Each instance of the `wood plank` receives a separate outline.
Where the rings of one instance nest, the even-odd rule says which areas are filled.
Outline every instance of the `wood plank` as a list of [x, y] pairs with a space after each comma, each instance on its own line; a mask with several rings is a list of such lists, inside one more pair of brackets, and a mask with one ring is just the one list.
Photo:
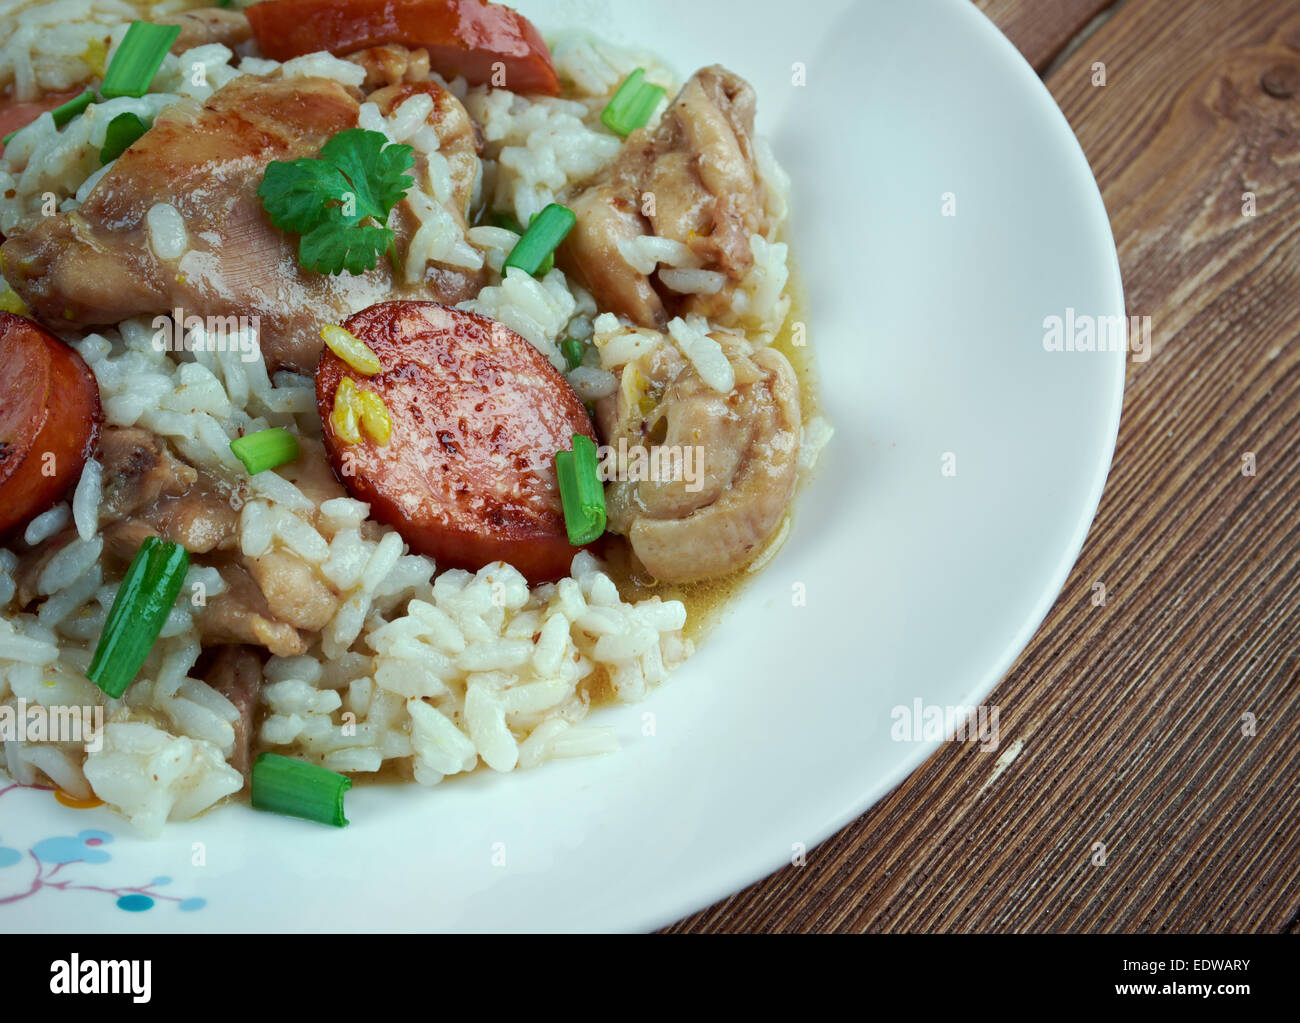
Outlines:
[[[673, 928], [678, 931], [757, 930], [1283, 931], [1300, 917], [1300, 428], [1300, 1], [1130, 0], [1047, 82], [1079, 136], [1097, 175], [1115, 228], [1130, 314], [1152, 316], [1155, 349], [1149, 363], [1130, 363], [1119, 447], [1101, 509], [1078, 565], [1040, 632], [989, 701], [1000, 706], [1003, 744], [1023, 743], [1020, 754], [993, 781], [994, 761], [970, 744], [949, 744], [873, 810], [791, 867]], [[1095, 60], [1107, 64], [1107, 85], [1091, 85]], [[1108, 587], [1105, 606], [1090, 602], [1096, 580]], [[1242, 474], [1244, 454], [1255, 453], [1256, 476]], [[1106, 845], [1105, 866], [1091, 864], [1096, 842]], [[1243, 215], [1243, 193], [1255, 196], [1255, 216]], [[1249, 713], [1256, 734], [1242, 734]]]
[[975, 4], [1008, 36], [1035, 69], [1042, 73], [1078, 33], [1117, 0], [1055, 0], [1045, 3], [1022, 0], [974, 0]]

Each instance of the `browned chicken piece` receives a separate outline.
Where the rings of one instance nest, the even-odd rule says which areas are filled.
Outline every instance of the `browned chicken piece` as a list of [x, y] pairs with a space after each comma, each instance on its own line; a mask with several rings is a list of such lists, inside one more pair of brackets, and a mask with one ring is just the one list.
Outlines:
[[222, 44], [232, 49], [252, 38], [251, 26], [244, 12], [214, 7], [189, 10], [156, 19], [159, 24], [180, 26], [181, 31], [171, 48], [171, 52], [178, 55], [197, 46], [212, 44]]
[[412, 50], [398, 44], [387, 44], [373, 47], [346, 55], [345, 59], [362, 67], [367, 72], [363, 88], [368, 91], [406, 82], [422, 82], [429, 78], [431, 67], [428, 51], [422, 48]]
[[568, 203], [576, 217], [576, 224], [560, 250], [560, 265], [574, 274], [593, 294], [600, 308], [615, 313], [643, 326], [662, 328], [669, 318], [664, 303], [649, 277], [630, 265], [619, 250], [618, 242], [650, 234], [641, 207], [638, 166], [622, 167], [619, 160], [601, 182], [590, 187]]
[[104, 482], [101, 515], [110, 521], [121, 519], [152, 505], [162, 496], [177, 497], [186, 494], [198, 479], [197, 470], [172, 456], [158, 436], [147, 430], [138, 428], [106, 427], [101, 434], [98, 457], [103, 469]]
[[[248, 75], [230, 81], [203, 104], [187, 100], [161, 113], [152, 129], [118, 159], [78, 210], [21, 225], [0, 249], [6, 278], [39, 319], [60, 329], [104, 326], [132, 316], [169, 314], [178, 305], [189, 315], [257, 317], [268, 366], [313, 373], [322, 347], [319, 328], [404, 290], [395, 286], [387, 259], [364, 275], [325, 276], [299, 268], [296, 239], [272, 227], [256, 194], [268, 162], [315, 156], [330, 137], [357, 124], [359, 100], [341, 84], [317, 77], [290, 80]], [[189, 249], [179, 262], [161, 260], [152, 250], [145, 217], [151, 206], [173, 204], [186, 223]], [[467, 298], [467, 275], [431, 274], [410, 296], [452, 303]]]
[[687, 82], [652, 134], [644, 128], [632, 133], [614, 162], [568, 202], [577, 215], [577, 224], [560, 251], [561, 262], [591, 290], [600, 306], [646, 327], [661, 327], [670, 314], [698, 310], [635, 268], [620, 252], [618, 243], [651, 234], [685, 244], [699, 259], [703, 269], [724, 272], [731, 281], [739, 281], [752, 264], [749, 237], [766, 232], [765, 190], [758, 172], [753, 143], [755, 92], [742, 78], [717, 65], [701, 69]]
[[608, 488], [609, 528], [626, 536], [636, 556], [652, 576], [662, 582], [686, 582], [726, 575], [748, 564], [777, 532], [795, 491], [801, 430], [801, 412], [797, 376], [787, 360], [776, 349], [764, 348], [751, 355], [733, 347], [728, 353], [737, 384], [727, 395], [711, 389], [671, 345], [664, 345], [637, 367], [660, 395], [647, 415], [628, 409], [622, 392], [597, 406], [603, 433], [611, 446], [624, 436], [630, 445], [656, 445], [662, 450], [693, 450], [696, 461], [675, 480], [647, 479], [614, 483]]
[[340, 602], [337, 596], [316, 574], [310, 565], [287, 551], [274, 550], [256, 558], [242, 558], [241, 562], [261, 589], [271, 617], [305, 631], [320, 631], [331, 621], [339, 609]]
[[[199, 619], [202, 635], [216, 642], [236, 642], [264, 646], [276, 653], [302, 652], [306, 645], [298, 630], [319, 631], [332, 619], [340, 604], [337, 596], [302, 559], [287, 551], [275, 550], [253, 559], [238, 551], [238, 514], [225, 487], [170, 454], [159, 437], [143, 429], [110, 428], [104, 432], [100, 452], [106, 481], [104, 538], [111, 560], [124, 570], [147, 537], [158, 536], [179, 544], [195, 555], [211, 554], [229, 588], [226, 593], [213, 596]], [[319, 441], [303, 437], [299, 459], [278, 471], [316, 503], [347, 495], [332, 473]]]
[[[452, 186], [448, 209], [462, 232], [469, 228], [468, 219], [483, 146], [479, 131], [464, 107], [454, 95], [435, 81], [427, 80], [416, 83], [394, 84], [378, 90], [366, 97], [387, 116], [413, 95], [426, 94], [433, 100], [434, 106], [426, 121], [439, 137], [439, 154], [447, 160]], [[424, 280], [428, 288], [446, 305], [474, 299], [486, 281], [486, 269], [477, 272], [433, 262], [424, 269]], [[410, 238], [418, 228], [418, 223], [406, 200], [396, 208], [393, 224], [400, 237]], [[428, 179], [428, 160], [425, 154], [416, 152], [414, 173], [417, 183]]]
[[196, 674], [234, 705], [239, 715], [232, 724], [235, 736], [232, 754], [229, 759], [230, 764], [248, 779], [251, 766], [251, 754], [256, 712], [263, 682], [263, 660], [255, 648], [240, 645], [218, 647], [214, 654], [205, 654], [206, 666], [201, 662]]
[[203, 644], [248, 644], [264, 648], [277, 656], [297, 656], [307, 651], [308, 643], [294, 626], [275, 619], [264, 594], [246, 569], [236, 563], [224, 563], [218, 569], [228, 588], [220, 594], [210, 597], [196, 618]]
[[108, 428], [100, 441], [100, 459], [104, 469], [105, 489], [101, 515], [105, 518], [104, 535], [108, 552], [115, 560], [129, 562], [145, 538], [156, 535], [176, 543], [195, 554], [234, 548], [237, 536], [238, 514], [224, 489], [208, 476], [171, 455], [157, 436], [140, 428]]

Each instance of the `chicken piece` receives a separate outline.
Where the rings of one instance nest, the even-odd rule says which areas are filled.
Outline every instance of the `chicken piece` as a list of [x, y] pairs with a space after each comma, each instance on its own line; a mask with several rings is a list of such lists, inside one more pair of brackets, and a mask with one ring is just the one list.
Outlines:
[[608, 491], [609, 529], [627, 536], [633, 551], [649, 573], [659, 581], [681, 583], [725, 575], [746, 565], [776, 532], [794, 495], [801, 430], [801, 413], [797, 375], [783, 355], [770, 347], [749, 355], [743, 342], [727, 351], [737, 382], [731, 393], [721, 394], [704, 383], [697, 371], [667, 344], [626, 371], [644, 372], [653, 394], [663, 388], [648, 415], [629, 408], [625, 391], [598, 406], [598, 417], [606, 430], [606, 442], [615, 446], [621, 438], [650, 449], [681, 452], [676, 478], [627, 480], [613, 484]]
[[124, 573], [146, 539], [159, 536], [159, 532], [156, 526], [142, 518], [126, 518], [103, 526], [101, 531], [104, 539], [106, 561]]
[[164, 496], [182, 496], [197, 482], [197, 470], [175, 458], [168, 452], [160, 438], [145, 429], [108, 427], [101, 434], [99, 453], [104, 483], [100, 514], [108, 521], [120, 520], [152, 505]]
[[232, 49], [252, 38], [251, 26], [244, 12], [214, 7], [184, 11], [156, 19], [159, 24], [180, 26], [181, 32], [172, 46], [170, 52], [178, 55], [198, 46], [210, 44], [222, 44]]
[[277, 656], [298, 656], [306, 651], [308, 643], [292, 625], [274, 619], [265, 596], [255, 581], [243, 567], [237, 564], [227, 563], [218, 568], [227, 588], [224, 592], [210, 598], [196, 618], [203, 644], [248, 644], [264, 648]]
[[271, 615], [276, 619], [302, 630], [320, 631], [333, 619], [340, 606], [339, 598], [315, 573], [310, 565], [288, 551], [274, 550], [256, 558], [243, 558], [243, 565], [261, 589]]
[[643, 128], [631, 134], [614, 162], [568, 202], [577, 215], [577, 224], [560, 251], [561, 262], [591, 290], [600, 306], [647, 327], [662, 327], [668, 316], [681, 312], [705, 312], [697, 300], [676, 295], [636, 268], [620, 250], [620, 243], [651, 235], [685, 244], [703, 269], [723, 272], [732, 283], [742, 279], [753, 263], [749, 237], [769, 230], [765, 209], [766, 191], [758, 172], [753, 140], [756, 100], [752, 88], [740, 77], [717, 65], [701, 69], [687, 82], [653, 133]]
[[[229, 81], [202, 105], [186, 100], [161, 113], [152, 129], [116, 161], [78, 210], [22, 224], [0, 249], [6, 279], [39, 318], [62, 329], [111, 324], [132, 316], [168, 314], [179, 306], [189, 315], [255, 317], [269, 368], [313, 373], [321, 351], [320, 327], [394, 295], [393, 273], [387, 259], [363, 275], [322, 275], [299, 268], [296, 238], [272, 227], [256, 193], [269, 161], [314, 157], [331, 136], [357, 125], [359, 102], [343, 85], [321, 78], [282, 79], [248, 75]], [[152, 249], [145, 215], [156, 204], [172, 204], [187, 225], [188, 249], [179, 260], [161, 260]], [[418, 282], [417, 297], [447, 302], [464, 300], [465, 276], [442, 273]]]
[[157, 436], [140, 428], [111, 428], [105, 431], [99, 448], [105, 483], [101, 514], [105, 521], [104, 534], [108, 551], [118, 560], [129, 562], [145, 538], [155, 535], [179, 544], [194, 554], [233, 548], [237, 535], [238, 515], [224, 490], [209, 477], [171, 455]]
[[398, 44], [388, 44], [369, 48], [346, 55], [345, 59], [362, 67], [367, 72], [363, 88], [369, 91], [401, 83], [420, 82], [429, 79], [431, 67], [429, 53], [424, 47], [412, 50]]
[[[444, 205], [462, 234], [468, 229], [470, 208], [479, 171], [483, 143], [478, 129], [459, 100], [434, 80], [395, 84], [378, 90], [367, 97], [387, 116], [414, 95], [429, 95], [434, 105], [426, 120], [439, 138], [438, 154], [446, 160], [451, 189]], [[408, 263], [405, 284], [414, 288], [422, 283], [447, 306], [474, 299], [486, 281], [486, 267], [474, 270], [433, 261], [421, 268]], [[413, 238], [420, 225], [407, 197], [396, 207], [393, 224], [400, 237]], [[429, 160], [426, 154], [416, 151], [414, 175], [418, 188], [432, 196], [433, 188], [429, 181]]]
[[766, 231], [765, 190], [758, 173], [753, 141], [756, 100], [754, 91], [743, 79], [716, 65], [699, 71], [687, 82], [654, 135], [654, 155], [644, 187], [655, 196], [655, 211], [650, 218], [656, 235], [683, 243], [710, 269], [725, 271], [732, 280], [739, 280], [752, 264], [749, 236]]
[[300, 456], [294, 461], [279, 467], [276, 472], [295, 486], [318, 507], [325, 502], [337, 498], [347, 498], [351, 496], [334, 474], [327, 457], [323, 443], [319, 440], [307, 437], [298, 437]]
[[232, 723], [235, 735], [233, 749], [228, 762], [248, 779], [251, 767], [251, 754], [256, 711], [264, 678], [262, 658], [255, 648], [239, 645], [219, 647], [206, 666], [200, 666], [196, 674], [234, 705], [239, 715]]
[[646, 224], [640, 212], [640, 189], [636, 175], [616, 169], [608, 179], [592, 186], [568, 203], [576, 215], [576, 225], [559, 251], [562, 264], [579, 278], [594, 295], [600, 308], [615, 313], [643, 326], [662, 328], [668, 319], [663, 301], [647, 276], [631, 266], [619, 249], [619, 242], [647, 235]]

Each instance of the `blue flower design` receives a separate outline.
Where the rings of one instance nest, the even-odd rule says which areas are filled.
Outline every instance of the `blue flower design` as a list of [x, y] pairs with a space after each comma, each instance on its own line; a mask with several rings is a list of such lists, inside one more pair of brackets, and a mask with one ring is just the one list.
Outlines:
[[[64, 867], [71, 864], [102, 864], [110, 861], [113, 857], [101, 847], [114, 841], [114, 835], [105, 831], [87, 828], [73, 836], [54, 836], [41, 840], [24, 852], [7, 846], [0, 846], [0, 868], [12, 867], [27, 859], [28, 853], [37, 863], [37, 871], [27, 890], [9, 894], [0, 889], [0, 907], [27, 899], [42, 891], [77, 891], [102, 893], [113, 897], [116, 906], [123, 911], [134, 913], [145, 912], [155, 907], [160, 900], [175, 904], [177, 909], [188, 913], [206, 907], [206, 899], [163, 894], [156, 889], [172, 884], [173, 878], [161, 875], [154, 877], [148, 885], [106, 887], [98, 885], [76, 883], [67, 875], [59, 876]], [[14, 783], [0, 788], [0, 797], [17, 790], [45, 788], [40, 786], [27, 786]]]
[[52, 864], [63, 864], [81, 862], [96, 864], [111, 861], [111, 855], [98, 847], [113, 840], [113, 836], [106, 832], [92, 829], [80, 831], [76, 837], [58, 836], [45, 839], [33, 846], [30, 852], [43, 863]]

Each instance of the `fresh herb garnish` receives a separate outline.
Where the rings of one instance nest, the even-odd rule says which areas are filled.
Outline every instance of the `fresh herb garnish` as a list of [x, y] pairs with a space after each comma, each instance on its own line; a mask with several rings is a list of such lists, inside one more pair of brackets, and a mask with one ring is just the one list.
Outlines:
[[625, 137], [646, 124], [665, 95], [664, 89], [644, 81], [644, 68], [637, 68], [625, 79], [600, 115], [603, 124], [621, 137]]
[[135, 113], [125, 112], [114, 117], [107, 127], [104, 147], [100, 151], [101, 164], [107, 164], [115, 160], [128, 148], [141, 138], [149, 129], [150, 125]]
[[132, 22], [108, 67], [99, 91], [103, 98], [130, 97], [139, 98], [146, 94], [181, 30], [179, 25], [159, 25], [147, 22]]
[[375, 267], [380, 254], [390, 249], [396, 234], [387, 224], [389, 213], [415, 183], [409, 172], [414, 166], [414, 149], [408, 145], [389, 144], [384, 134], [353, 128], [333, 137], [323, 147], [319, 158], [270, 162], [257, 192], [272, 223], [283, 230], [300, 235], [299, 262], [305, 268], [325, 274], [360, 274]]

